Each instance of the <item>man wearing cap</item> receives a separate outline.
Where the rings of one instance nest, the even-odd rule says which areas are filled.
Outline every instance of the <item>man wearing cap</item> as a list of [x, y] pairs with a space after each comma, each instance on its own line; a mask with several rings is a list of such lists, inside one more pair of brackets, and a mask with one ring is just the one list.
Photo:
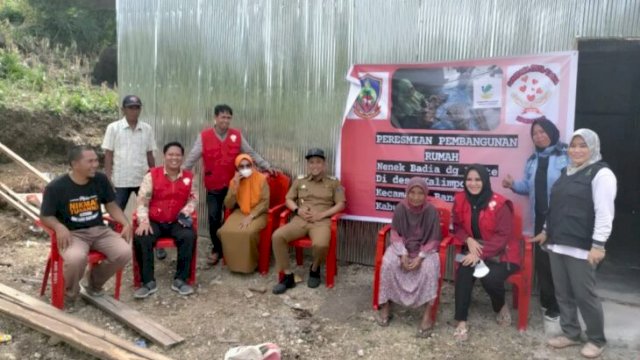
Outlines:
[[139, 121], [142, 104], [140, 98], [134, 95], [128, 95], [123, 98], [122, 106], [123, 118], [108, 125], [102, 145], [105, 155], [104, 166], [106, 175], [110, 178], [115, 188], [116, 196], [115, 200], [118, 206], [124, 210], [132, 192], [137, 194], [144, 175], [149, 169], [155, 167], [155, 162], [153, 153], [157, 148], [152, 128], [149, 124]]
[[214, 107], [214, 128], [208, 128], [202, 131], [195, 141], [193, 147], [188, 155], [184, 165], [184, 169], [191, 170], [202, 156], [203, 162], [203, 175], [205, 187], [207, 191], [207, 200], [209, 227], [209, 231], [212, 243], [212, 251], [207, 260], [209, 264], [216, 265], [222, 256], [222, 245], [217, 233], [221, 224], [223, 202], [227, 192], [229, 184], [235, 173], [236, 169], [234, 161], [238, 154], [245, 153], [251, 157], [259, 168], [274, 173], [269, 163], [262, 158], [248, 143], [242, 135], [240, 129], [230, 128], [233, 112], [230, 106], [222, 104]]
[[272, 238], [272, 243], [277, 269], [285, 274], [284, 279], [273, 288], [273, 294], [281, 294], [290, 288], [295, 287], [294, 276], [290, 269], [288, 243], [304, 236], [309, 236], [312, 242], [313, 259], [307, 284], [309, 288], [317, 288], [320, 283], [320, 267], [327, 255], [331, 235], [330, 224], [330, 218], [345, 208], [345, 199], [344, 190], [338, 179], [326, 174], [325, 152], [321, 149], [311, 148], [306, 155], [308, 174], [299, 176], [293, 183], [286, 196], [286, 206], [296, 214], [289, 223], [275, 231]]

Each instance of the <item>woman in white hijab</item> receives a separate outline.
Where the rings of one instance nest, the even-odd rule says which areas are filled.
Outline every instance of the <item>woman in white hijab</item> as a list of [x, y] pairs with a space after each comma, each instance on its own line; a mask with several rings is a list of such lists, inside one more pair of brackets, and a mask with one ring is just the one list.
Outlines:
[[549, 340], [548, 344], [554, 348], [563, 348], [580, 344], [581, 327], [579, 322], [577, 309], [581, 313], [586, 326], [587, 343], [583, 347], [580, 354], [587, 358], [594, 358], [601, 355], [606, 344], [602, 306], [595, 292], [595, 272], [598, 265], [605, 257], [605, 244], [611, 232], [615, 208], [614, 204], [617, 188], [616, 176], [601, 159], [599, 138], [596, 133], [588, 129], [579, 129], [573, 133], [568, 152], [570, 163], [553, 186], [551, 190], [549, 207], [544, 230], [532, 240], [542, 243], [549, 252], [552, 273], [556, 295], [560, 310], [560, 323], [563, 334]]

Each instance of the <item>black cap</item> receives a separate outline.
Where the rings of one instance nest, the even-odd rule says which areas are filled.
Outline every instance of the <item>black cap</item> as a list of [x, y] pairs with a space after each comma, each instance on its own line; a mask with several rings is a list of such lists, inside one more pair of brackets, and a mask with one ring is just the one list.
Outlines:
[[122, 107], [126, 107], [134, 105], [141, 106], [142, 106], [142, 103], [139, 97], [135, 95], [128, 95], [126, 96], [125, 96], [122, 103]]
[[319, 157], [323, 159], [324, 160], [326, 160], [324, 151], [322, 149], [318, 148], [313, 148], [309, 149], [305, 157], [307, 160], [312, 157]]

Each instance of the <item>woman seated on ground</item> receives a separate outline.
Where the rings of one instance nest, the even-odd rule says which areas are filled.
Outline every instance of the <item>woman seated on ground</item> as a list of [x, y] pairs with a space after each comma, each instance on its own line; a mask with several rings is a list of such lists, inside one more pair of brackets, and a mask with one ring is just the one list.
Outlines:
[[[457, 271], [455, 283], [455, 319], [458, 323], [454, 335], [455, 340], [463, 341], [468, 338], [467, 320], [473, 287], [476, 277], [480, 278], [483, 287], [490, 297], [493, 310], [497, 313], [497, 323], [507, 327], [511, 322], [509, 309], [505, 302], [505, 288], [504, 283], [508, 276], [519, 269], [521, 248], [519, 239], [513, 236], [513, 204], [502, 195], [492, 192], [488, 170], [483, 165], [474, 164], [469, 166], [464, 176], [464, 191], [455, 194], [453, 210], [454, 242], [463, 246], [463, 257]], [[488, 274], [483, 264], [489, 269]]]
[[237, 171], [230, 183], [228, 192], [224, 200], [224, 206], [228, 209], [235, 209], [218, 231], [218, 235], [222, 243], [225, 262], [231, 271], [245, 273], [251, 273], [255, 271], [258, 261], [258, 244], [261, 230], [266, 227], [269, 202], [269, 189], [266, 177], [256, 169], [250, 156], [246, 154], [241, 154], [236, 157], [235, 162]]
[[437, 252], [441, 239], [439, 214], [435, 207], [427, 201], [428, 189], [424, 178], [415, 177], [410, 180], [406, 190], [406, 199], [397, 204], [395, 209], [391, 226], [391, 243], [383, 258], [381, 272], [381, 283], [378, 302], [382, 304], [378, 318], [378, 325], [387, 326], [391, 318], [390, 307], [390, 301], [409, 307], [417, 307], [427, 304], [418, 331], [418, 335], [424, 337], [429, 336], [433, 326], [430, 317], [432, 303], [437, 295], [437, 287], [439, 272], [439, 258]]

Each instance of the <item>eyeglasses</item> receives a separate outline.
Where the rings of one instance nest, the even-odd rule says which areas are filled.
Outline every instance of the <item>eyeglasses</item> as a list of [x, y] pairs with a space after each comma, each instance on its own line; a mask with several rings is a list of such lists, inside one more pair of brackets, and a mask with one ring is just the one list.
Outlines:
[[132, 106], [127, 106], [124, 108], [137, 110], [141, 109], [141, 106], [137, 105], [130, 105]]
[[252, 168], [252, 165], [248, 164], [246, 165], [242, 165], [242, 164], [238, 166], [238, 169], [248, 169]]

